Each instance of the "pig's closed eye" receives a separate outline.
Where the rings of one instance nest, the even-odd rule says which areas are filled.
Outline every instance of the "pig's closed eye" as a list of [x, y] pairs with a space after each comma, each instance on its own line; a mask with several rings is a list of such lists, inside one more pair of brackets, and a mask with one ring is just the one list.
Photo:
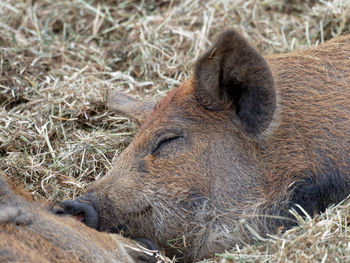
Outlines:
[[159, 135], [155, 141], [155, 142], [151, 151], [151, 154], [160, 156], [164, 155], [173, 154], [175, 153], [182, 148], [183, 140], [183, 136], [176, 133], [166, 133]]

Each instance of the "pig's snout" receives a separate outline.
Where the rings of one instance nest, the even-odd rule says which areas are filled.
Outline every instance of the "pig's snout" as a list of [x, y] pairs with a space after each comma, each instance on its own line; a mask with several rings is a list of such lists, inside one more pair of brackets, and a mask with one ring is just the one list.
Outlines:
[[73, 216], [78, 220], [82, 222], [88, 226], [92, 228], [97, 229], [99, 224], [99, 219], [97, 211], [95, 210], [93, 206], [89, 204], [84, 202], [80, 202], [79, 200], [68, 200], [60, 203], [60, 205], [63, 209], [65, 214], [68, 214]]

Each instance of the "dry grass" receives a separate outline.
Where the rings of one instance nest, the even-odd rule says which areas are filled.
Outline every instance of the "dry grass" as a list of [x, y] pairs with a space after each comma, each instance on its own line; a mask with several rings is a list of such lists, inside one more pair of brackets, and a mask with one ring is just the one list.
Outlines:
[[[135, 130], [133, 125], [128, 119], [115, 115], [106, 108], [105, 101], [110, 89], [117, 89], [140, 97], [151, 96], [160, 97], [191, 74], [194, 60], [210, 43], [214, 35], [229, 27], [234, 27], [241, 32], [265, 54], [276, 53], [312, 46], [339, 35], [350, 32], [350, 0], [319, 1], [313, 0], [276, 1], [272, 0], [214, 0], [210, 1], [190, 0], [31, 0], [1, 0], [0, 8], [0, 169], [6, 173], [15, 185], [22, 186], [36, 199], [54, 201], [77, 197], [88, 184], [108, 171], [115, 156], [126, 147], [131, 140]], [[258, 245], [238, 248], [217, 258], [218, 261], [258, 262], [262, 261], [301, 262], [339, 262], [350, 261], [349, 235], [347, 225], [348, 205], [344, 204], [328, 211], [320, 217], [309, 221], [279, 237], [274, 237]]]
[[299, 226], [289, 230], [282, 235], [269, 236], [270, 239], [262, 240], [261, 244], [249, 245], [234, 248], [229, 252], [222, 254], [218, 254], [215, 259], [202, 261], [199, 263], [223, 262], [221, 263], [236, 262], [284, 262], [288, 263], [321, 262], [350, 262], [350, 228], [349, 226], [350, 204], [348, 199], [335, 207], [329, 208], [325, 213], [320, 216], [304, 220], [300, 216], [296, 216], [299, 222]]

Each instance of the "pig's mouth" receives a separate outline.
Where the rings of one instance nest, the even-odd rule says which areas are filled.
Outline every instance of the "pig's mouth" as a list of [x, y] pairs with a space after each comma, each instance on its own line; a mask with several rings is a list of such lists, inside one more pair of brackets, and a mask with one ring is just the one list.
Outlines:
[[145, 222], [146, 218], [150, 218], [149, 217], [152, 213], [152, 206], [148, 206], [143, 209], [139, 210], [136, 212], [131, 212], [123, 215], [123, 217], [121, 220], [122, 224], [119, 224], [115, 225], [115, 221], [113, 222], [112, 223], [109, 219], [107, 222], [104, 222], [104, 218], [101, 218], [100, 223], [101, 223], [98, 229], [100, 231], [107, 231], [107, 232], [120, 234], [123, 236], [131, 238], [136, 238], [140, 236], [144, 236], [146, 234], [141, 231], [136, 231], [141, 229]]
[[[63, 210], [59, 209], [54, 212], [57, 214], [68, 214], [73, 216], [74, 218], [88, 226], [97, 230], [101, 230], [99, 226], [100, 219], [96, 210], [90, 203], [83, 199], [78, 199], [76, 200], [70, 200], [64, 201], [59, 205]], [[150, 250], [157, 251], [158, 249], [156, 245], [151, 241], [147, 239], [137, 237], [139, 238], [134, 238], [140, 245]], [[116, 227], [112, 227], [109, 232], [114, 233], [121, 234], [124, 236], [128, 236], [127, 226], [125, 224], [121, 224]], [[146, 258], [142, 257], [141, 261], [153, 262], [147, 256]], [[148, 208], [144, 213], [148, 212]]]
[[[108, 222], [103, 222], [107, 219], [99, 216], [99, 214], [92, 203], [87, 199], [89, 198], [87, 195], [80, 198], [74, 200], [70, 200], [64, 201], [60, 203], [61, 210], [56, 210], [55, 214], [67, 214], [73, 216], [77, 220], [92, 228], [93, 228], [99, 231], [106, 231], [112, 233], [116, 233], [128, 237], [134, 236], [129, 231], [130, 225], [133, 225], [132, 229], [139, 228], [141, 223], [142, 219], [146, 218], [152, 214], [152, 206], [147, 206], [142, 209], [128, 213], [123, 216], [122, 224], [114, 225], [115, 221], [112, 223], [110, 219], [114, 216], [108, 217]], [[132, 223], [134, 221], [138, 221], [136, 222]], [[132, 220], [137, 219], [139, 220]]]
[[[61, 210], [56, 210], [55, 214], [67, 214], [73, 216], [77, 220], [83, 223], [89, 227], [93, 228], [100, 231], [99, 222], [100, 222], [98, 214], [95, 208], [90, 204], [85, 202], [78, 199], [79, 200], [67, 200], [60, 203]], [[127, 232], [127, 228], [125, 224], [121, 224], [111, 228], [109, 232], [114, 233], [121, 234], [125, 235]]]

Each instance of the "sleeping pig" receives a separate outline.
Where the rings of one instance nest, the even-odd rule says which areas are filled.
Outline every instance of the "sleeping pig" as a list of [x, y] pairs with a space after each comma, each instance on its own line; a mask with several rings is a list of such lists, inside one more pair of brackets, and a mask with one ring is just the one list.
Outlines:
[[[185, 81], [157, 103], [139, 101], [116, 91], [109, 96], [109, 107], [133, 119], [140, 126], [133, 141], [118, 157], [108, 175], [92, 184], [85, 195], [73, 201], [64, 201], [62, 206], [74, 214], [81, 214], [87, 224], [101, 231], [120, 232], [131, 237], [143, 237], [151, 240], [169, 255], [182, 255], [183, 260], [188, 262], [207, 257], [241, 243], [254, 241], [270, 233], [293, 226], [297, 220], [288, 211], [292, 209], [304, 216], [322, 212], [331, 204], [339, 202], [350, 193], [350, 35], [337, 38], [315, 48], [284, 54], [264, 57], [237, 32], [231, 30], [221, 33], [210, 49], [195, 61], [193, 77]], [[98, 217], [91, 219], [89, 209], [96, 210]]]

